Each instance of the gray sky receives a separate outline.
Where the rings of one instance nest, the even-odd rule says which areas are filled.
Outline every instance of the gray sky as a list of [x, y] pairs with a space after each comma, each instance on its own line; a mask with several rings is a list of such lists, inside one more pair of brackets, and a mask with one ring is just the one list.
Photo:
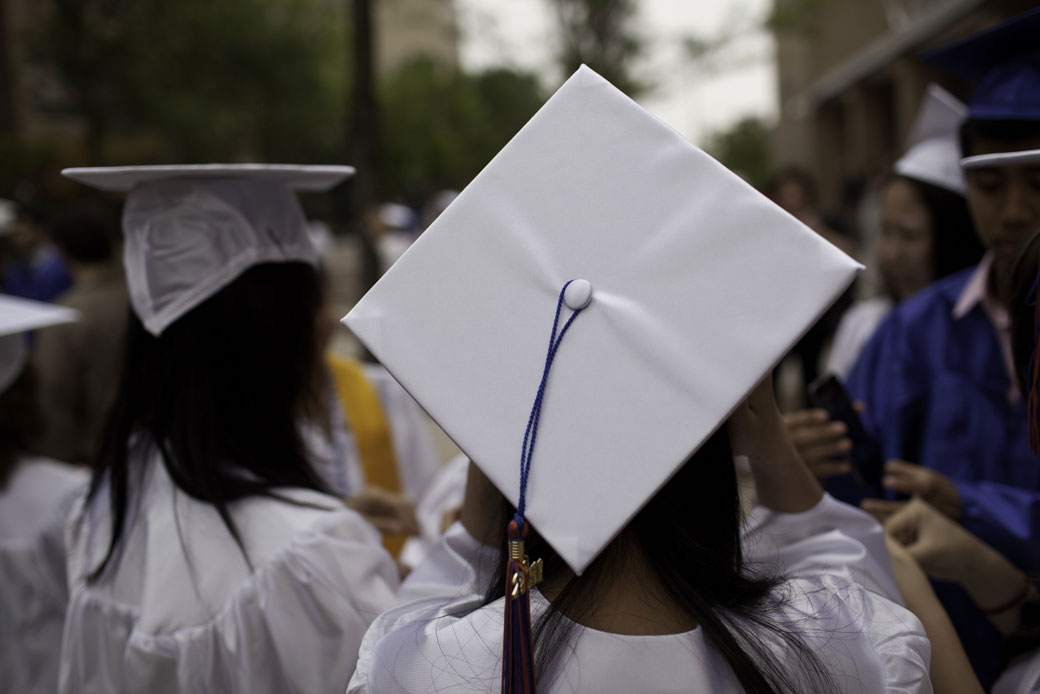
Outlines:
[[[773, 119], [777, 111], [777, 100], [773, 42], [766, 32], [746, 28], [757, 25], [771, 5], [770, 0], [639, 0], [636, 30], [646, 38], [647, 56], [638, 73], [653, 82], [656, 88], [638, 99], [643, 106], [699, 145], [707, 134], [727, 126], [745, 115], [758, 115]], [[505, 65], [533, 70], [544, 76], [542, 82], [553, 88], [564, 79], [552, 62], [556, 38], [549, 0], [455, 0], [462, 34], [460, 57], [465, 68]], [[696, 64], [684, 56], [682, 38], [691, 34], [701, 37], [713, 37], [740, 25], [740, 39], [734, 41], [707, 65]]]

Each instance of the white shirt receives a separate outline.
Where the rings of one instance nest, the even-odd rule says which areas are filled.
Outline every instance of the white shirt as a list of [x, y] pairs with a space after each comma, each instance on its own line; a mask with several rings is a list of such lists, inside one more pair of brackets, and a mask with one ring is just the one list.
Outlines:
[[[796, 629], [827, 669], [840, 692], [931, 692], [928, 670], [930, 647], [920, 622], [900, 605], [880, 526], [867, 515], [826, 496], [815, 508], [800, 514], [782, 514], [756, 508], [743, 534], [750, 562], [782, 571], [787, 579], [779, 588], [787, 598], [776, 617]], [[402, 587], [402, 594], [421, 598], [387, 611], [374, 622], [365, 637], [349, 692], [496, 692], [500, 691], [503, 610], [503, 598], [482, 607], [482, 576], [491, 570], [487, 552], [457, 523]], [[550, 682], [539, 683], [544, 692], [740, 692], [735, 675], [699, 629], [675, 635], [636, 636], [613, 634], [579, 626], [561, 654]], [[548, 606], [546, 600], [535, 589], [531, 602], [533, 622]]]
[[842, 317], [836, 330], [828, 358], [826, 370], [839, 376], [844, 382], [847, 378], [867, 343], [876, 331], [882, 320], [886, 317], [893, 307], [891, 299], [884, 297], [859, 301], [852, 305]]
[[294, 503], [263, 497], [244, 498], [229, 507], [248, 555], [250, 566], [212, 506], [189, 497], [172, 483], [153, 446], [138, 441], [131, 452], [131, 470], [142, 471], [127, 517], [127, 525], [115, 561], [97, 583], [86, 580], [108, 549], [110, 521], [107, 487], [89, 501], [83, 498], [72, 512], [66, 534], [70, 596], [65, 628], [59, 692], [340, 692], [351, 676], [362, 634], [373, 618], [391, 602], [397, 582], [396, 566], [380, 545], [379, 536], [362, 518], [331, 497], [304, 489], [281, 489], [277, 493]]
[[58, 662], [67, 595], [62, 533], [68, 511], [74, 498], [86, 485], [88, 478], [86, 470], [42, 458], [29, 458], [20, 460], [0, 495], [0, 681], [5, 692], [53, 694], [57, 685]]

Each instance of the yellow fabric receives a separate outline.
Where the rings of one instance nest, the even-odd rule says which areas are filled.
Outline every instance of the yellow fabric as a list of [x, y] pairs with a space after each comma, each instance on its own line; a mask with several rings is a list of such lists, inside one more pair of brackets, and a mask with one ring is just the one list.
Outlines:
[[[367, 485], [400, 494], [402, 489], [388, 421], [378, 394], [364, 373], [363, 364], [358, 360], [337, 355], [327, 355], [327, 362], [332, 376], [335, 393], [344, 416], [344, 424], [352, 432], [357, 448], [361, 465]], [[397, 557], [407, 538], [405, 535], [383, 535], [384, 546], [393, 556]]]

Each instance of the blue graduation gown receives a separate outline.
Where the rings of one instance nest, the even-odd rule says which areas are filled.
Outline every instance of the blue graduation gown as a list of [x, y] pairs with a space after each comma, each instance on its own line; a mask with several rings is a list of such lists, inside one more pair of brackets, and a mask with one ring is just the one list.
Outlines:
[[[880, 441], [885, 459], [903, 459], [939, 471], [955, 482], [961, 498], [963, 526], [1028, 572], [1040, 568], [1040, 461], [1028, 450], [1026, 405], [1022, 398], [1009, 401], [1010, 380], [993, 324], [979, 304], [957, 320], [951, 312], [974, 271], [974, 267], [937, 282], [906, 301], [891, 313], [870, 341], [850, 375], [847, 386], [851, 396], [865, 404], [864, 425]], [[987, 680], [998, 661], [1000, 637], [958, 587], [937, 585], [938, 590], [982, 679]]]

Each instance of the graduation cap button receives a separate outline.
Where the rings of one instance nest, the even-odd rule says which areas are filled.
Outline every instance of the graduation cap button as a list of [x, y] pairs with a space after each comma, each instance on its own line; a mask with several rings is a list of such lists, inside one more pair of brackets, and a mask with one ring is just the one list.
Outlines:
[[564, 292], [564, 302], [569, 309], [576, 311], [584, 308], [590, 303], [592, 295], [592, 286], [587, 280], [581, 279], [576, 279], [569, 283]]

